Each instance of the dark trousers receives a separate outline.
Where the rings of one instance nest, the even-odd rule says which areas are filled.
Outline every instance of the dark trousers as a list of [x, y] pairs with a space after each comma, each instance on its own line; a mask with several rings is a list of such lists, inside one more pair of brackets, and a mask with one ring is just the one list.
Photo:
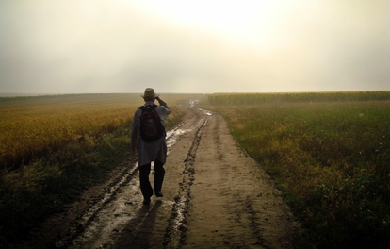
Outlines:
[[[154, 194], [153, 189], [149, 180], [149, 176], [151, 171], [151, 163], [149, 163], [139, 167], [139, 175], [140, 187], [142, 194], [145, 198], [149, 198]], [[165, 173], [165, 169], [163, 168], [164, 164], [158, 160], [154, 160], [154, 191], [156, 192], [161, 191]]]

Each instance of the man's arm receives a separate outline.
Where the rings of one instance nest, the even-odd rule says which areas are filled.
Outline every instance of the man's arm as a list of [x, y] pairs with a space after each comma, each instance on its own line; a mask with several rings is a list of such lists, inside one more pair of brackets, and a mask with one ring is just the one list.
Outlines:
[[157, 100], [160, 106], [163, 106], [169, 108], [166, 102], [165, 102], [161, 99], [158, 97], [154, 98]]
[[162, 114], [164, 118], [163, 117], [164, 121], [171, 112], [171, 111], [170, 107], [167, 104], [167, 103], [162, 100], [158, 97], [154, 98], [156, 99], [161, 107], [164, 107], [159, 109], [161, 109], [161, 114]]

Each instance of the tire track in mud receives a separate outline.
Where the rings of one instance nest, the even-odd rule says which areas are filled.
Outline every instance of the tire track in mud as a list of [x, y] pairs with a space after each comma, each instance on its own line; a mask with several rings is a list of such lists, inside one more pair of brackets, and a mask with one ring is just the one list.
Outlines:
[[188, 151], [187, 156], [185, 160], [185, 167], [183, 173], [183, 179], [180, 184], [179, 193], [175, 198], [175, 202], [172, 208], [171, 213], [171, 217], [169, 220], [169, 224], [166, 231], [163, 244], [164, 248], [181, 248], [185, 244], [186, 238], [186, 219], [188, 206], [191, 196], [190, 192], [190, 188], [193, 183], [195, 171], [194, 164], [196, 157], [196, 152], [199, 146], [200, 142], [202, 138], [202, 133], [205, 126], [206, 126], [209, 119], [210, 114], [206, 114], [202, 120], [201, 124], [197, 130], [193, 141], [191, 146]]
[[[105, 193], [98, 197], [89, 207], [89, 208], [79, 215], [76, 218], [64, 232], [57, 236], [58, 240], [51, 246], [54, 248], [72, 248], [72, 245], [77, 238], [81, 236], [84, 231], [89, 227], [93, 226], [92, 224], [100, 212], [113, 201], [116, 199], [117, 195], [121, 193], [124, 186], [129, 185], [131, 181], [138, 181], [138, 167], [136, 159], [130, 159], [122, 164], [131, 165], [130, 168], [127, 166], [123, 167], [116, 177], [111, 182], [105, 192]], [[173, 145], [177, 142], [177, 137], [182, 134], [181, 127], [187, 124], [190, 120], [194, 118], [194, 115], [190, 115], [182, 122], [178, 125], [167, 132], [167, 137], [168, 153]], [[127, 205], [134, 205], [135, 203], [128, 202]]]
[[85, 231], [87, 227], [91, 226], [92, 222], [98, 217], [98, 213], [102, 211], [107, 205], [113, 201], [120, 192], [121, 188], [129, 183], [132, 179], [136, 177], [138, 173], [137, 165], [134, 159], [131, 163], [131, 168], [125, 168], [120, 172], [119, 176], [114, 179], [109, 188], [105, 193], [92, 203], [88, 209], [78, 216], [76, 218], [64, 232], [58, 236], [58, 240], [55, 244], [55, 248], [67, 248], [71, 245], [73, 241]]

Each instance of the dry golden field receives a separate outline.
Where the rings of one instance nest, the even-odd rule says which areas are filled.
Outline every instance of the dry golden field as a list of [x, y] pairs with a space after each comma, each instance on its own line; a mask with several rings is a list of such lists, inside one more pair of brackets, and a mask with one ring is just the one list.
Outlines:
[[[0, 169], [14, 169], [20, 167], [21, 164], [26, 163], [33, 158], [49, 151], [59, 149], [62, 145], [80, 140], [86, 140], [103, 132], [108, 132], [121, 126], [125, 125], [129, 126], [134, 112], [138, 106], [143, 104], [142, 98], [137, 94], [70, 94], [68, 95], [55, 95], [45, 96], [0, 98]], [[174, 107], [178, 101], [184, 101], [200, 95], [192, 94], [162, 94], [162, 98], [164, 99]]]

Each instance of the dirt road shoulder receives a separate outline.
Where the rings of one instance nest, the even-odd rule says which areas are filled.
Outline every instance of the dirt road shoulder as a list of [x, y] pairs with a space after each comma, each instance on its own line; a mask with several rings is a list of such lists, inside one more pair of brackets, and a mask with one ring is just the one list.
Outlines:
[[254, 160], [245, 155], [237, 146], [229, 131], [225, 121], [220, 115], [214, 113], [210, 118], [203, 132], [201, 141], [198, 148], [194, 165], [195, 172], [193, 184], [190, 191], [191, 197], [188, 211], [186, 244], [183, 248], [235, 248], [291, 248], [294, 234], [299, 230], [299, 225], [295, 220], [288, 206], [284, 203], [281, 192], [276, 189], [273, 182]]

